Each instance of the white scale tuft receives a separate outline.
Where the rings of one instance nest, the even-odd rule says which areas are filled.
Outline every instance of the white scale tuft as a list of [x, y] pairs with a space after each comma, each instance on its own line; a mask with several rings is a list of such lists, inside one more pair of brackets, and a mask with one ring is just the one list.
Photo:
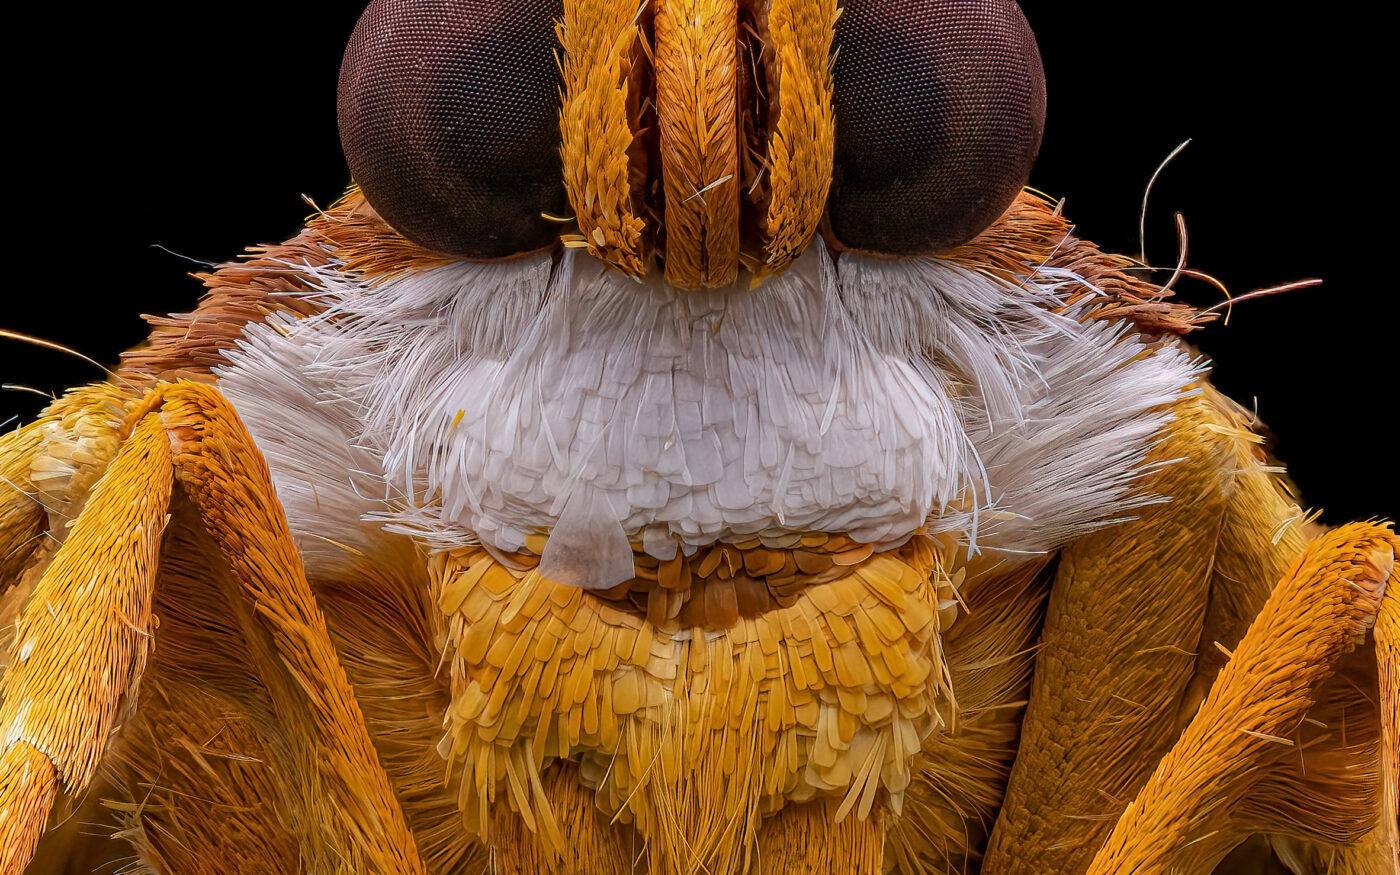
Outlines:
[[[783, 546], [795, 531], [838, 532], [882, 546], [896, 546], [921, 526], [963, 533], [983, 548], [1038, 553], [1149, 500], [1132, 489], [1153, 436], [1166, 419], [1161, 410], [1195, 377], [1195, 367], [1175, 344], [1149, 349], [1123, 326], [1056, 314], [1061, 287], [1082, 282], [1071, 274], [1046, 272], [1015, 287], [945, 260], [842, 257], [838, 268], [817, 242], [788, 271], [759, 285], [693, 293], [670, 288], [658, 276], [638, 284], [577, 250], [492, 264], [455, 264], [372, 285], [333, 269], [312, 269], [329, 306], [320, 316], [253, 326], [220, 373], [221, 385], [263, 450], [295, 531], [340, 541], [347, 526], [407, 532], [434, 550], [477, 541], [500, 551], [518, 550], [531, 530], [552, 529], [543, 571], [582, 586], [609, 586], [631, 573], [630, 539], [660, 559], [718, 541], [752, 539]], [[318, 481], [353, 499], [332, 513], [307, 503]]]

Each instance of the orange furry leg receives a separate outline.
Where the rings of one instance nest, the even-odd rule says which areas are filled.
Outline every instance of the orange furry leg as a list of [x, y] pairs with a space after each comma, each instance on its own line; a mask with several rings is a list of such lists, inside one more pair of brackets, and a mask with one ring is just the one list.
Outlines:
[[5, 848], [2, 875], [17, 875], [27, 863], [59, 788], [70, 794], [80, 793], [91, 781], [126, 702], [133, 696], [143, 673], [150, 642], [152, 588], [172, 484], [169, 444], [158, 417], [144, 416], [97, 486], [23, 608], [11, 647], [11, 657], [0, 688], [0, 738], [5, 746], [0, 764], [6, 779], [0, 793], [0, 847]]
[[[1383, 608], [1376, 626], [1376, 647], [1353, 653], [1335, 665], [1336, 673], [1316, 694], [1317, 702], [1292, 738], [1294, 746], [1274, 745], [1273, 760], [1256, 764], [1270, 774], [1233, 818], [1253, 824], [1262, 834], [1221, 862], [1218, 872], [1234, 872], [1251, 853], [1288, 861], [1289, 871], [1356, 875], [1393, 871], [1381, 846], [1387, 824], [1396, 822], [1393, 807], [1388, 820], [1375, 820], [1381, 811], [1379, 785], [1363, 777], [1378, 773], [1382, 752], [1381, 716], [1395, 713], [1394, 705], [1383, 711], [1379, 705], [1395, 693], [1396, 678], [1383, 678], [1383, 637], [1387, 611]], [[1207, 386], [1204, 393], [1221, 415], [1219, 432], [1232, 447], [1234, 477], [1213, 567], [1210, 598], [1193, 682], [1176, 725], [1184, 730], [1273, 590], [1311, 540], [1326, 530], [1310, 521], [1282, 481], [1260, 438], [1251, 431], [1251, 414]]]
[[48, 818], [58, 790], [57, 772], [47, 756], [27, 743], [20, 742], [8, 747], [0, 758], [0, 874], [13, 875], [23, 872], [33, 854]]
[[1270, 745], [1293, 743], [1287, 738], [1314, 703], [1314, 694], [1338, 661], [1363, 635], [1374, 619], [1386, 581], [1392, 578], [1399, 541], [1386, 527], [1354, 523], [1317, 538], [1290, 568], [1287, 578], [1274, 590], [1188, 727], [1117, 823], [1089, 869], [1091, 875], [1165, 873], [1171, 871], [1206, 871], [1252, 828], [1230, 823], [1230, 813], [1262, 776], [1256, 762], [1271, 755]]
[[1177, 737], [1177, 713], [1193, 675], [1231, 470], [1229, 450], [1219, 432], [1219, 417], [1204, 398], [1197, 396], [1179, 402], [1151, 461], [1162, 463], [1142, 486], [1145, 491], [1172, 499], [1140, 510], [1138, 519], [1080, 538], [1062, 550], [1049, 599], [1017, 755], [984, 859], [983, 871], [1000, 875], [1083, 872], [1120, 813]]
[[1250, 414], [1209, 386], [1204, 394], [1219, 413], [1219, 434], [1223, 438], [1231, 456], [1227, 464], [1234, 472], [1211, 575], [1211, 594], [1193, 681], [1178, 722], [1178, 730], [1184, 727], [1208, 693], [1214, 679], [1227, 661], [1226, 653], [1235, 649], [1272, 591], [1312, 538], [1325, 529], [1308, 521], [1305, 512], [1283, 486], [1273, 462], [1264, 451], [1262, 439], [1250, 430]]
[[[283, 731], [281, 742], [291, 747], [291, 761], [304, 771], [300, 793], [314, 871], [332, 871], [348, 865], [352, 871], [384, 873], [423, 873], [424, 867], [398, 801], [374, 749], [363, 716], [328, 633], [324, 617], [307, 580], [264, 460], [230, 404], [212, 387], [182, 381], [158, 389], [160, 414], [169, 436], [179, 480], [228, 567], [238, 591], [235, 607]], [[254, 608], [250, 616], [239, 600]]]
[[764, 821], [759, 829], [757, 859], [752, 871], [779, 873], [823, 873], [827, 875], [878, 875], [883, 872], [885, 845], [885, 817], [878, 807], [863, 820], [852, 812], [838, 822], [836, 815], [841, 799], [827, 799], [804, 804], [788, 806]]
[[564, 856], [558, 856], [551, 844], [530, 828], [521, 816], [504, 803], [496, 806], [491, 819], [491, 857], [494, 867], [491, 871], [506, 875], [533, 875], [551, 872], [572, 875], [629, 875], [635, 870], [631, 862], [639, 858], [642, 848], [630, 848], [622, 831], [609, 825], [595, 804], [595, 794], [580, 783], [578, 766], [571, 762], [558, 762], [543, 771], [541, 779], [550, 814], [536, 813], [535, 817], [553, 816], [551, 828], [558, 831]]
[[181, 382], [160, 387], [136, 405], [128, 420], [136, 424], [86, 501], [71, 531], [25, 602], [0, 690], [0, 767], [6, 780], [0, 793], [0, 847], [6, 848], [3, 875], [22, 872], [59, 792], [75, 795], [90, 783], [119, 719], [123, 699], [130, 699], [141, 678], [149, 648], [152, 598], [157, 564], [177, 473], [229, 573], [210, 574], [216, 586], [228, 581], [227, 609], [241, 624], [282, 728], [274, 740], [303, 817], [297, 829], [310, 871], [424, 872], [419, 854], [376, 753], [307, 581], [261, 456], [231, 407], [211, 387]]

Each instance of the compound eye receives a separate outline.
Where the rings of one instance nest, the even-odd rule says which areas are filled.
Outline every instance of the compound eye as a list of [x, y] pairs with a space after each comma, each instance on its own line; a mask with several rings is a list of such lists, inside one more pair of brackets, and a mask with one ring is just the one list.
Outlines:
[[827, 204], [830, 234], [845, 248], [895, 255], [929, 254], [951, 249], [973, 238], [1003, 214], [1026, 182], [1041, 140], [1046, 104], [1044, 73], [1034, 36], [1018, 5], [1010, 0], [845, 0], [837, 22], [833, 101], [836, 123], [834, 172]]
[[341, 67], [338, 94], [338, 119], [342, 146], [352, 174], [370, 204], [400, 234], [424, 248], [469, 259], [495, 259], [545, 248], [558, 240], [558, 226], [542, 218], [541, 213], [567, 213], [559, 150], [560, 81], [554, 21], [562, 15], [562, 0], [374, 0], [363, 13], [352, 36]]

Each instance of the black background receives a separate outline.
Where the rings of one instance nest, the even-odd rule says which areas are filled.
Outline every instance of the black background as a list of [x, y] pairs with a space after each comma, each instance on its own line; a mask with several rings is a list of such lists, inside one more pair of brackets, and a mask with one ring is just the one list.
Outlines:
[[[1162, 173], [1149, 210], [1147, 250], [1152, 262], [1171, 265], [1177, 256], [1173, 212], [1185, 213], [1192, 266], [1213, 273], [1234, 292], [1317, 276], [1327, 285], [1239, 305], [1228, 326], [1215, 325], [1193, 338], [1217, 363], [1215, 383], [1258, 413], [1279, 438], [1276, 447], [1308, 501], [1332, 521], [1398, 513], [1396, 466], [1395, 223], [1389, 204], [1393, 148], [1373, 128], [1393, 107], [1392, 90], [1366, 67], [1389, 51], [1382, 28], [1339, 3], [1299, 18], [1281, 14], [1279, 6], [1188, 1], [1094, 4], [1037, 1], [1023, 4], [1040, 41], [1049, 83], [1049, 125], [1033, 185], [1062, 198], [1080, 233], [1115, 251], [1137, 252], [1140, 198], [1153, 169], [1188, 136], [1195, 141]], [[300, 195], [329, 204], [348, 182], [333, 122], [338, 61], [362, 4], [354, 1], [332, 6], [259, 1], [233, 4], [111, 4], [95, 12], [59, 2], [29, 8], [29, 21], [12, 20], [7, 74], [10, 181], [3, 326], [67, 344], [107, 364], [145, 336], [141, 313], [191, 309], [201, 290], [184, 274], [195, 266], [154, 246], [197, 259], [223, 261], [248, 244], [290, 237], [309, 210]], [[101, 376], [91, 365], [0, 339], [0, 380], [48, 393]], [[44, 399], [14, 388], [0, 393], [0, 421], [34, 416]], [[1221, 298], [1207, 286], [1185, 283], [1181, 293], [1204, 306]]]

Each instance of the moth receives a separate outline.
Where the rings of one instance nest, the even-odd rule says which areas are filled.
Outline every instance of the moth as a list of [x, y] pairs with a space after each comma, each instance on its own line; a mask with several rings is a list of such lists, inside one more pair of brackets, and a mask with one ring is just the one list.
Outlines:
[[1206, 315], [1176, 301], [1133, 262], [1081, 239], [1057, 204], [1023, 188], [1041, 138], [1047, 99], [1038, 46], [1014, 2], [630, 0], [374, 0], [350, 40], [339, 83], [340, 132], [356, 187], [292, 238], [207, 274], [208, 295], [194, 313], [163, 318], [107, 381], [76, 389], [0, 442], [0, 597], [5, 665], [0, 687], [0, 871], [89, 871], [119, 855], [153, 872], [1231, 872], [1272, 861], [1297, 871], [1388, 872], [1396, 860], [1397, 543], [1390, 526], [1367, 521], [1324, 531], [1297, 508], [1241, 408], [1219, 394], [1184, 337]]

